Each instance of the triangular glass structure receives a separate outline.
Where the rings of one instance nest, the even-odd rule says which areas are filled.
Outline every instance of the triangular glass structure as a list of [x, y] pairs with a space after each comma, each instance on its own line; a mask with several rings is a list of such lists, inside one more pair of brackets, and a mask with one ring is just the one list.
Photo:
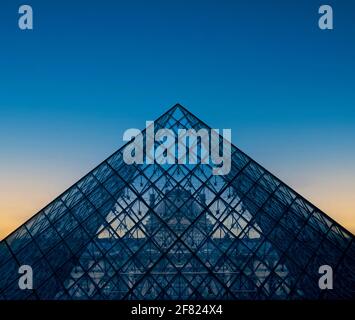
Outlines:
[[[228, 175], [213, 176], [209, 165], [157, 164], [127, 165], [122, 158], [123, 147], [116, 152], [6, 238], [0, 242], [0, 299], [229, 299], [288, 299], [351, 298], [355, 296], [355, 249], [354, 236], [237, 148], [232, 145], [232, 169]], [[210, 128], [180, 105], [176, 105], [155, 121], [155, 128], [190, 129]], [[323, 265], [332, 266], [334, 281], [333, 290], [320, 290], [319, 285], [319, 268]], [[19, 290], [19, 269], [20, 265], [30, 265], [33, 271], [33, 290]]]

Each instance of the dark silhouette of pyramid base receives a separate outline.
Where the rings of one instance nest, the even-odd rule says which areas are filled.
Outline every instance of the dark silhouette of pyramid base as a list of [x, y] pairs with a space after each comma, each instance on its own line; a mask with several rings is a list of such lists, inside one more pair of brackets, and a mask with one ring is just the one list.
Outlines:
[[[353, 235], [295, 192], [237, 148], [232, 145], [232, 170], [227, 176], [213, 176], [209, 165], [128, 165], [123, 162], [121, 148], [0, 243], [0, 299], [235, 299], [348, 299], [354, 297], [355, 247]], [[157, 128], [170, 128], [175, 131], [179, 128], [211, 129], [180, 105], [176, 105], [154, 122]], [[20, 265], [30, 265], [33, 270], [33, 290], [20, 290], [18, 285], [19, 275], [18, 270]], [[318, 282], [320, 277], [319, 268], [322, 264], [332, 266], [334, 282], [332, 290], [320, 290]]]

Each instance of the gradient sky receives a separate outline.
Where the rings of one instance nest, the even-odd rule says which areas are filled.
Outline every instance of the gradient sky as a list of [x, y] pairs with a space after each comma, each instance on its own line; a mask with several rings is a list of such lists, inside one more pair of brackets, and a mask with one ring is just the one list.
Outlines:
[[[131, 127], [143, 128], [146, 120], [153, 120], [177, 102], [181, 103], [213, 128], [232, 128], [233, 142], [244, 151], [317, 206], [354, 233], [355, 225], [355, 2], [344, 0], [322, 2], [308, 0], [252, 1], [164, 0], [94, 1], [2, 0], [0, 4], [0, 239], [12, 231], [122, 145], [122, 132]], [[18, 7], [24, 3], [32, 5], [34, 12], [34, 31], [20, 31], [17, 26]], [[318, 9], [321, 4], [332, 4], [334, 12], [334, 30], [323, 31], [318, 28]]]

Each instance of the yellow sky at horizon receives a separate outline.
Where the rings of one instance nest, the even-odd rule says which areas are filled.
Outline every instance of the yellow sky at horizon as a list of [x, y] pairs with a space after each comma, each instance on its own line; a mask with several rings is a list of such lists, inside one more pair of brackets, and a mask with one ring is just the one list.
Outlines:
[[[20, 173], [22, 179], [18, 178], [13, 180], [5, 186], [0, 184], [0, 241], [4, 238], [54, 199], [82, 176], [77, 171], [74, 175], [72, 169], [63, 173], [59, 179], [58, 172], [48, 173], [44, 178], [43, 171], [41, 176], [37, 175], [35, 171], [31, 174]], [[295, 189], [295, 190], [328, 215], [355, 235], [355, 204], [353, 198], [355, 187], [355, 180], [349, 179], [344, 179], [341, 172], [334, 174], [337, 178], [327, 175], [322, 175], [317, 173], [309, 178], [310, 182], [303, 184], [295, 182], [289, 185]]]

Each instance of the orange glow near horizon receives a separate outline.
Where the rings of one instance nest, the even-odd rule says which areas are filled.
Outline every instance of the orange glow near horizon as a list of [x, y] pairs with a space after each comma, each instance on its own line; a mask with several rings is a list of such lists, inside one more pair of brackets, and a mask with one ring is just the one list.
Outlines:
[[53, 190], [48, 190], [48, 186], [30, 183], [31, 185], [22, 183], [16, 190], [12, 190], [14, 186], [9, 186], [7, 192], [1, 189], [0, 196], [0, 239], [2, 239], [24, 223], [55, 197]]
[[[73, 171], [64, 173], [58, 179], [58, 172], [49, 174], [45, 177], [36, 175], [36, 172], [26, 176], [23, 172], [18, 172], [15, 179], [5, 179], [8, 181], [17, 181], [5, 185], [0, 183], [0, 240], [8, 235], [45, 206], [49, 203], [79, 178], [76, 173], [73, 181]], [[297, 178], [291, 176], [291, 181], [290, 185], [303, 196], [352, 233], [355, 234], [355, 204], [354, 199], [355, 181], [347, 172], [331, 175], [318, 172], [304, 172]], [[305, 184], [297, 183], [298, 179], [300, 181], [308, 180], [313, 182], [311, 183], [306, 181]]]
[[18, 168], [18, 170], [11, 173], [7, 172], [2, 176], [3, 180], [0, 180], [0, 240], [4, 238], [20, 226], [49, 203], [70, 186], [74, 182], [73, 178], [78, 179], [77, 173], [73, 174], [73, 170], [62, 168], [63, 170], [45, 167], [40, 168], [31, 166], [30, 172], [24, 167]]

